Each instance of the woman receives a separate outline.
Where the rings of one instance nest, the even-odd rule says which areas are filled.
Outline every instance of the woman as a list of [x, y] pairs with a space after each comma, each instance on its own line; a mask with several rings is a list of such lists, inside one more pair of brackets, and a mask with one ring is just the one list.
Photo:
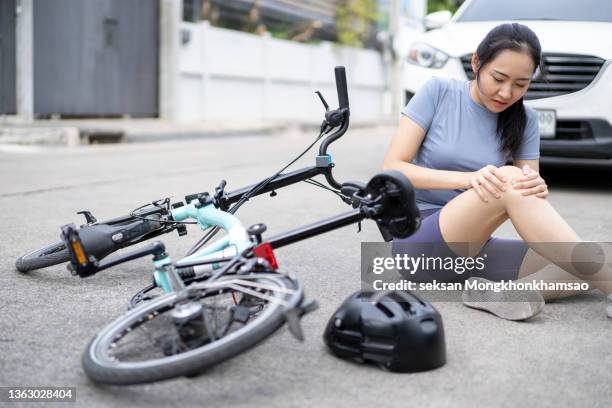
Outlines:
[[[471, 64], [476, 78], [472, 81], [434, 78], [427, 82], [402, 111], [402, 118], [384, 159], [384, 168], [400, 170], [409, 177], [416, 190], [417, 203], [423, 218], [421, 228], [410, 238], [394, 241], [394, 253], [410, 253], [411, 244], [418, 242], [433, 242], [446, 247], [453, 255], [472, 256], [488, 254], [487, 267], [473, 279], [563, 282], [582, 282], [584, 287], [601, 289], [608, 297], [607, 315], [612, 318], [612, 255], [608, 247], [585, 244], [549, 203], [547, 186], [539, 173], [539, 130], [535, 111], [523, 104], [523, 97], [537, 68], [541, 69], [541, 49], [538, 38], [532, 30], [522, 24], [501, 24], [490, 31], [473, 54]], [[466, 305], [488, 310], [501, 317], [518, 320], [532, 316], [541, 310], [544, 300], [565, 297], [580, 292], [547, 290], [537, 294], [538, 299], [521, 303], [477, 302], [484, 293], [466, 290], [463, 294]], [[509, 218], [523, 240], [492, 238], [491, 234]], [[419, 271], [415, 280], [464, 280], [468, 277], [437, 270], [430, 273]], [[451, 243], [471, 243], [465, 248]], [[577, 258], [590, 260], [577, 263]]]

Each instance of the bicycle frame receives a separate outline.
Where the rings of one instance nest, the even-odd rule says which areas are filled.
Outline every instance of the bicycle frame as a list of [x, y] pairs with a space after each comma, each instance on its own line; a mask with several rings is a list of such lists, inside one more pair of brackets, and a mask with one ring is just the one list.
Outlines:
[[[339, 103], [340, 107], [336, 110], [326, 112], [326, 119], [321, 126], [321, 136], [328, 130], [340, 127], [336, 132], [325, 138], [321, 144], [315, 165], [284, 174], [278, 173], [272, 178], [265, 180], [266, 184], [254, 184], [229, 193], [224, 193], [225, 181], [217, 188], [217, 192], [212, 199], [208, 193], [191, 194], [185, 197], [187, 204], [175, 203], [170, 210], [169, 198], [162, 201], [166, 208], [155, 202], [156, 210], [162, 214], [169, 214], [169, 220], [163, 230], [175, 228], [177, 224], [184, 228], [183, 221], [187, 219], [195, 219], [202, 229], [206, 230], [212, 226], [219, 227], [227, 232], [226, 236], [203, 248], [194, 247], [194, 253], [190, 253], [174, 265], [165, 253], [163, 244], [159, 242], [144, 248], [100, 262], [95, 257], [86, 255], [76, 228], [73, 224], [62, 226], [62, 236], [71, 253], [73, 272], [82, 277], [89, 276], [114, 265], [149, 254], [153, 254], [155, 266], [154, 276], [156, 285], [169, 292], [183, 280], [173, 268], [191, 268], [192, 277], [201, 277], [211, 272], [213, 277], [219, 276], [227, 270], [223, 266], [246, 254], [259, 256], [253, 253], [255, 246], [261, 242], [261, 237], [251, 236], [237, 218], [228, 210], [231, 204], [239, 202], [247, 195], [252, 196], [260, 195], [323, 174], [330, 185], [335, 188], [344, 191], [343, 186], [334, 179], [332, 173], [333, 164], [332, 157], [327, 152], [327, 147], [347, 131], [350, 115], [344, 67], [337, 67], [335, 71]], [[345, 197], [341, 195], [344, 201], [350, 204], [357, 209], [273, 237], [266, 242], [268, 254], [274, 249], [360, 221], [365, 218], [376, 218], [382, 207], [365, 198]], [[348, 196], [363, 188], [347, 182]], [[386, 240], [389, 234], [379, 225]], [[169, 265], [172, 269], [171, 277], [166, 271]], [[148, 209], [141, 212], [152, 214]]]
[[[217, 209], [211, 204], [199, 209], [195, 208], [195, 204], [190, 204], [186, 210], [182, 207], [173, 211], [173, 217], [195, 218], [202, 227], [216, 225], [227, 231], [227, 235], [197, 252], [177, 262], [174, 266], [178, 268], [185, 267], [194, 267], [194, 272], [202, 274], [216, 271], [222, 269], [223, 263], [228, 261], [255, 247], [257, 243], [251, 240], [237, 217]], [[361, 209], [353, 209], [355, 210], [316, 222], [279, 234], [268, 239], [260, 245], [269, 245], [271, 249], [275, 249], [337, 229], [363, 220], [367, 217]], [[157, 285], [165, 289], [170, 287], [168, 276], [156, 268], [155, 277]]]
[[[327, 155], [317, 157], [317, 161], [325, 161], [325, 165], [307, 167], [290, 172], [291, 173], [282, 174], [273, 180], [266, 186], [256, 193], [255, 196], [260, 195], [309, 179], [318, 175], [324, 175], [326, 178], [333, 177], [331, 171], [333, 164], [331, 160], [331, 155], [325, 154]], [[238, 202], [248, 192], [258, 184], [254, 184], [228, 193], [225, 197], [224, 202], [231, 204]]]
[[69, 226], [63, 227], [63, 234], [75, 255], [78, 273], [82, 276], [89, 276], [116, 265], [148, 255], [154, 255], [153, 261], [155, 266], [153, 273], [155, 284], [166, 292], [178, 290], [185, 286], [179, 271], [183, 268], [193, 267], [197, 275], [211, 274], [208, 280], [214, 280], [228, 271], [230, 267], [236, 264], [240, 258], [252, 258], [259, 247], [267, 247], [271, 250], [358, 222], [374, 214], [373, 211], [369, 214], [361, 208], [297, 228], [272, 237], [264, 242], [258, 242], [258, 237], [249, 236], [247, 231], [236, 216], [215, 207], [212, 202], [202, 206], [197, 199], [184, 206], [171, 210], [173, 220], [194, 219], [204, 229], [215, 225], [226, 231], [227, 235], [193, 254], [173, 264], [170, 257], [166, 254], [164, 245], [159, 241], [126, 254], [120, 255], [98, 262], [86, 254], [80, 242], [77, 230]]
[[[203, 228], [213, 225], [217, 225], [227, 231], [227, 235], [197, 252], [179, 261], [174, 265], [178, 268], [194, 267], [194, 274], [212, 273], [222, 268], [223, 263], [253, 248], [258, 244], [251, 239], [237, 217], [217, 209], [211, 204], [199, 209], [195, 208], [195, 204], [190, 204], [187, 209], [179, 208], [180, 211], [173, 210], [173, 217], [195, 218]], [[272, 237], [259, 245], [269, 245], [270, 249], [275, 249], [361, 221], [368, 217], [360, 208], [288, 231]], [[156, 276], [156, 283], [163, 288], [167, 283], [167, 278], [162, 278], [158, 281], [157, 276], [164, 276], [158, 272]]]

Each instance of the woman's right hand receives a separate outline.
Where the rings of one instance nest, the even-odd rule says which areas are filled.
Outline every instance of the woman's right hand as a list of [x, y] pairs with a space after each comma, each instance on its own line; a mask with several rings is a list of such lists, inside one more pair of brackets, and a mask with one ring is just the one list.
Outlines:
[[488, 195], [498, 198], [501, 197], [500, 192], [506, 191], [506, 186], [503, 184], [508, 180], [501, 174], [499, 174], [499, 168], [492, 165], [488, 165], [475, 172], [468, 173], [469, 177], [469, 184], [468, 188], [473, 188], [479, 196], [484, 202], [488, 202]]

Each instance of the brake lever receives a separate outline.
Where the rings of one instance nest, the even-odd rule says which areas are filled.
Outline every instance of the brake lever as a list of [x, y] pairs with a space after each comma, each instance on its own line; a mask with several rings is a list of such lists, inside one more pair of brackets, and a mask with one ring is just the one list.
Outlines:
[[316, 93], [324, 106], [326, 112], [329, 111], [329, 106], [325, 99], [320, 91], [316, 91], [315, 93]]
[[166, 211], [170, 211], [170, 203], [172, 196], [168, 197], [153, 201], [151, 204], [156, 207]]
[[339, 126], [342, 125], [345, 120], [346, 115], [349, 110], [348, 108], [344, 107], [333, 110], [330, 110], [328, 104], [320, 91], [315, 91], [321, 101], [325, 109], [325, 119], [321, 126], [321, 132], [322, 134], [326, 133]]
[[225, 192], [225, 188], [227, 184], [226, 180], [222, 179], [219, 185], [215, 188], [214, 201], [215, 205], [219, 208], [225, 211], [229, 209], [230, 204], [227, 202], [227, 198]]

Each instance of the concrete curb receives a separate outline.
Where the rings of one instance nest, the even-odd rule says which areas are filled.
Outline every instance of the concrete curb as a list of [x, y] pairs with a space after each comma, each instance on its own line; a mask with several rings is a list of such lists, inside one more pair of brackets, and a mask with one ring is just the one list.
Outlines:
[[2, 127], [0, 130], [0, 144], [40, 145], [56, 145], [75, 146], [81, 144], [80, 131], [77, 127]]
[[[319, 131], [320, 122], [265, 122], [243, 123], [207, 123], [190, 125], [151, 120], [147, 122], [118, 120], [94, 121], [79, 121], [62, 120], [53, 122], [13, 123], [1, 123], [0, 128], [0, 144], [40, 145], [72, 146], [103, 143], [140, 143], [177, 140], [185, 140], [227, 137], [242, 137], [272, 135], [276, 135], [280, 133], [310, 133]], [[392, 119], [351, 122], [350, 129], [364, 128], [393, 125], [396, 121]]]

